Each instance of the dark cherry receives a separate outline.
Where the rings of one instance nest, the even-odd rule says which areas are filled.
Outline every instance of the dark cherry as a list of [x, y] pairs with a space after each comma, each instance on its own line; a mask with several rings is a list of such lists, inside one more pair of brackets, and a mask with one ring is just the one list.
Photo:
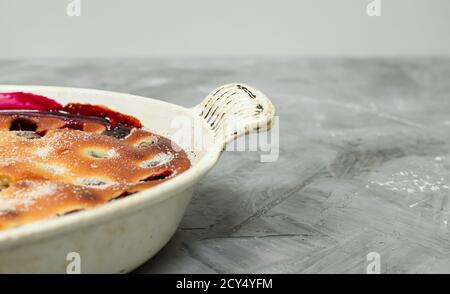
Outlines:
[[170, 170], [165, 170], [157, 174], [154, 174], [142, 180], [145, 182], [160, 180], [164, 179], [172, 175], [172, 171]]
[[102, 133], [105, 135], [113, 137], [120, 139], [124, 138], [130, 134], [131, 130], [132, 129], [128, 126], [120, 124], [119, 124], [115, 126], [107, 126], [107, 129]]

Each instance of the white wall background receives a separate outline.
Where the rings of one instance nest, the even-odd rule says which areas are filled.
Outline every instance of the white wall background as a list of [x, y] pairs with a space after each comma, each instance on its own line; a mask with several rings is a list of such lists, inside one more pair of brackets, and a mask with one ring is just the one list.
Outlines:
[[81, 0], [81, 17], [68, 17], [65, 8], [73, 0], [0, 0], [0, 58], [35, 57], [131, 57], [154, 56], [160, 57], [199, 56], [345, 56], [355, 57], [376, 56], [450, 56], [450, 0], [381, 0], [381, 17], [368, 17], [365, 8], [371, 0]]

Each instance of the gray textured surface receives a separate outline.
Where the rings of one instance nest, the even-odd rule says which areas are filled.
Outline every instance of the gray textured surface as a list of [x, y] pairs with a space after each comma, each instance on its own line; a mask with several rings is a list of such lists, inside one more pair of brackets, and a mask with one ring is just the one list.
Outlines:
[[259, 154], [254, 152], [226, 152], [215, 168], [201, 183], [176, 235], [160, 253], [136, 271], [142, 273], [233, 273], [237, 272], [274, 273], [365, 273], [367, 253], [375, 251], [381, 255], [381, 271], [391, 273], [450, 272], [450, 238], [448, 224], [450, 216], [450, 159], [449, 155], [450, 135], [450, 60], [243, 60], [222, 59], [174, 61], [154, 60], [119, 60], [0, 61], [0, 83], [43, 84], [108, 89], [163, 99], [186, 106], [197, 104], [209, 91], [221, 84], [238, 81], [247, 83], [261, 89], [275, 104], [280, 120], [280, 158], [274, 163], [259, 163]]

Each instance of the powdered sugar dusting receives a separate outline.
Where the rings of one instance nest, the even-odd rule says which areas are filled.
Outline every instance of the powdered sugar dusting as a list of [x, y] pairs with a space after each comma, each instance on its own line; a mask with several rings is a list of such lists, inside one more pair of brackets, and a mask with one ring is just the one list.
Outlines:
[[58, 187], [59, 186], [55, 183], [51, 182], [46, 182], [42, 184], [35, 187], [34, 188], [33, 190], [29, 191], [28, 192], [25, 198], [28, 198], [28, 200], [35, 200], [44, 196], [55, 194]]
[[9, 213], [7, 212], [15, 211], [17, 206], [18, 203], [19, 205], [19, 199], [15, 199], [5, 198], [0, 197], [0, 216]]
[[[155, 186], [189, 168], [190, 163], [184, 152], [173, 150], [168, 139], [158, 137], [142, 130], [135, 130], [128, 136], [122, 139], [104, 135], [100, 129], [98, 133], [62, 128], [48, 130], [42, 135], [35, 137], [24, 137], [5, 129], [0, 129], [0, 175], [7, 179], [0, 191], [0, 230], [9, 227], [52, 216], [63, 215], [69, 211], [87, 209], [124, 195], [130, 195], [142, 190]], [[148, 147], [135, 144], [148, 137], [155, 139]]]
[[385, 170], [374, 174], [366, 188], [375, 187], [381, 187], [390, 191], [409, 194], [420, 193], [448, 193], [450, 190], [450, 174], [446, 167], [449, 163], [448, 158], [437, 156], [433, 158], [424, 158], [418, 157], [413, 161], [409, 159], [407, 161], [398, 163], [393, 167], [402, 166], [403, 168], [399, 170], [396, 168], [392, 170], [389, 164], [385, 164]]
[[20, 209], [25, 210], [32, 205], [39, 199], [43, 197], [49, 196], [53, 196], [57, 193], [58, 185], [52, 182], [45, 182], [38, 185], [32, 185], [31, 182], [23, 181], [22, 184], [24, 184], [27, 188], [17, 189], [14, 194], [15, 198], [4, 197], [0, 197], [0, 215], [13, 211], [20, 210]]
[[38, 148], [37, 148], [34, 153], [36, 155], [42, 158], [44, 158], [54, 149], [50, 146], [46, 146]]
[[141, 162], [140, 167], [145, 168], [149, 168], [156, 167], [162, 165], [168, 164], [174, 157], [174, 155], [170, 152], [166, 153], [159, 153], [152, 158], [152, 159]]

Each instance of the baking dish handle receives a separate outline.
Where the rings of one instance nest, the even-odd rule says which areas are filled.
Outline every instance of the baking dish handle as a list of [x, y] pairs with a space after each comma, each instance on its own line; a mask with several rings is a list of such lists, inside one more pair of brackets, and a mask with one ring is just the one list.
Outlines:
[[247, 85], [239, 83], [234, 83], [219, 87], [214, 90], [198, 105], [194, 107], [194, 111], [202, 118], [214, 134], [215, 140], [224, 146], [227, 143], [246, 133], [254, 131], [261, 131], [270, 129], [275, 110], [273, 105], [269, 99], [258, 90]]

